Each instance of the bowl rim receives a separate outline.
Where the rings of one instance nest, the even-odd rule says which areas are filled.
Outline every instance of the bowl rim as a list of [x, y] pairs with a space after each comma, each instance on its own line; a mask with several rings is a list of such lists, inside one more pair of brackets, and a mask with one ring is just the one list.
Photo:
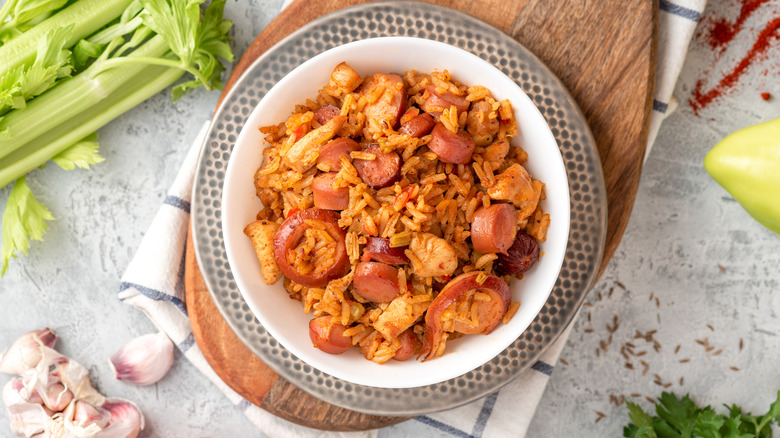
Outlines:
[[[356, 384], [383, 388], [408, 388], [425, 386], [442, 382], [464, 374], [477, 368], [488, 362], [525, 332], [541, 309], [555, 286], [565, 255], [570, 225], [570, 210], [568, 177], [560, 150], [547, 122], [537, 107], [520, 86], [493, 65], [467, 51], [442, 42], [421, 38], [392, 36], [372, 38], [356, 41], [332, 48], [313, 57], [292, 70], [270, 89], [246, 119], [232, 150], [225, 175], [222, 197], [222, 209], [221, 224], [228, 261], [237, 286], [252, 313], [275, 340], [287, 350], [314, 368], [337, 378]], [[231, 170], [236, 166], [234, 158], [241, 145], [246, 143], [247, 132], [263, 124], [249, 123], [258, 118], [257, 114], [288, 86], [300, 80], [298, 76], [323, 60], [365, 46], [378, 45], [421, 44], [462, 56], [489, 70], [515, 92], [530, 103], [536, 116], [543, 120], [542, 131], [548, 142], [555, 146], [554, 156], [558, 173], [563, 176], [563, 189], [566, 195], [566, 202], [561, 202], [561, 208], [565, 205], [565, 214], [558, 213], [555, 220], [565, 225], [561, 231], [562, 237], [556, 259], [548, 263], [553, 263], [555, 275], [550, 277], [544, 299], [533, 312], [533, 316], [500, 349], [493, 348], [490, 355], [486, 355], [472, 366], [444, 372], [433, 378], [415, 380], [411, 384], [396, 380], [378, 382], [370, 379], [353, 377], [329, 366], [324, 366], [320, 361], [290, 344], [278, 333], [273, 324], [269, 324], [245, 286], [241, 273], [233, 268], [237, 264], [231, 236], [235, 236], [237, 231], [225, 227], [232, 213], [228, 206], [232, 205], [230, 180]], [[361, 354], [360, 359], [376, 367], [380, 366], [364, 359]], [[517, 114], [518, 108], [513, 100], [513, 106]], [[259, 148], [263, 149], [267, 145], [261, 144]], [[549, 256], [545, 255], [545, 261], [549, 260]], [[310, 351], [316, 348], [309, 346]], [[282, 286], [278, 283], [272, 286]], [[492, 88], [491, 93], [496, 94]]]

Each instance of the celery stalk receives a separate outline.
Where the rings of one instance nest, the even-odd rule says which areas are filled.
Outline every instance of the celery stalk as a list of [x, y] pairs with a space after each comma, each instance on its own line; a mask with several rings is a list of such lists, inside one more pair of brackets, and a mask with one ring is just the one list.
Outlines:
[[[47, 162], [51, 158], [130, 109], [171, 85], [184, 74], [183, 70], [176, 68], [168, 68], [156, 66], [147, 66], [134, 76], [123, 82], [122, 86], [96, 104], [52, 129], [44, 135], [17, 151], [0, 160], [0, 188], [4, 186]], [[114, 72], [107, 72], [103, 75], [110, 75]]]
[[[114, 91], [145, 68], [144, 64], [128, 64], [123, 67], [102, 71], [101, 62], [97, 62], [80, 74], [64, 80], [58, 85], [30, 102], [25, 109], [9, 112], [0, 123], [0, 130], [9, 129], [10, 138], [0, 139], [0, 158], [3, 158], [36, 138], [104, 99]], [[168, 46], [160, 36], [156, 36], [133, 52], [127, 57], [159, 57], [168, 52]]]
[[36, 55], [38, 42], [50, 29], [73, 25], [73, 32], [65, 47], [70, 47], [83, 38], [87, 37], [113, 20], [119, 17], [133, 0], [80, 0], [42, 22], [0, 47], [0, 78], [20, 65], [33, 63]]

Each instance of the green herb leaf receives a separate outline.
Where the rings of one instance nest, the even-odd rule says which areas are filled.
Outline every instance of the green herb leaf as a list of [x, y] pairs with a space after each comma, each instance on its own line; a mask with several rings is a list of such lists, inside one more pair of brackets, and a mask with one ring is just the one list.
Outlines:
[[69, 147], [52, 158], [52, 161], [65, 170], [72, 170], [78, 167], [83, 169], [87, 169], [92, 165], [102, 162], [104, 159], [98, 153], [99, 143], [96, 141], [98, 137], [97, 133], [94, 133]]
[[[692, 436], [693, 429], [696, 422], [697, 414], [697, 409], [695, 405], [688, 395], [679, 400], [674, 394], [663, 392], [659, 400], [659, 404], [656, 405], [656, 412], [659, 417], [671, 426], [673, 431], [678, 434], [669, 436], [688, 438]], [[659, 434], [662, 438], [665, 436]]]
[[6, 42], [13, 36], [24, 30], [22, 25], [34, 21], [39, 21], [51, 12], [60, 8], [66, 4], [68, 0], [7, 0], [0, 12], [0, 40]]
[[687, 438], [691, 437], [704, 438], [772, 438], [771, 424], [775, 421], [780, 422], [780, 391], [778, 391], [777, 400], [771, 404], [768, 414], [758, 417], [745, 413], [736, 404], [728, 408], [728, 416], [716, 413], [710, 406], [697, 407], [687, 394], [679, 400], [673, 393], [663, 393], [656, 404], [656, 417], [651, 417], [635, 404], [628, 402], [629, 415], [631, 422], [623, 430], [624, 437], [633, 438]]
[[625, 438], [656, 438], [656, 435], [652, 427], [652, 417], [643, 410], [636, 404], [632, 402], [626, 402], [629, 410], [629, 416], [633, 423], [625, 427], [623, 433]]
[[3, 216], [2, 235], [2, 247], [0, 254], [2, 261], [2, 268], [0, 276], [6, 273], [11, 258], [15, 258], [17, 250], [26, 255], [30, 244], [29, 239], [40, 240], [48, 227], [45, 221], [54, 219], [48, 209], [37, 201], [25, 181], [25, 176], [16, 181], [8, 199]]
[[38, 45], [36, 58], [33, 64], [28, 67], [21, 66], [9, 72], [0, 79], [0, 113], [10, 108], [25, 108], [27, 100], [41, 94], [53, 86], [57, 79], [70, 75], [72, 68], [70, 64], [70, 51], [65, 49], [65, 45], [72, 32], [72, 25], [53, 29], [45, 34]]
[[725, 417], [716, 413], [713, 409], [708, 406], [699, 412], [693, 432], [693, 436], [704, 438], [722, 438], [720, 430], [725, 421]]

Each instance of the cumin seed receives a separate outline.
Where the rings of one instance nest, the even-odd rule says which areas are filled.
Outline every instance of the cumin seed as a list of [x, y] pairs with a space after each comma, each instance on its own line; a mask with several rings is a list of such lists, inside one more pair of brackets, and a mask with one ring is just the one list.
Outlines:
[[736, 371], [740, 371], [740, 368], [739, 368], [735, 366], [730, 366], [729, 369], [736, 372]]
[[569, 364], [565, 359], [561, 358], [559, 358], [559, 361], [563, 364], [568, 366]]
[[686, 359], [682, 359], [678, 362], [681, 363], [686, 363], [690, 362], [690, 358], [684, 358]]
[[678, 344], [675, 349], [674, 352], [674, 354], [677, 354], [679, 351], [681, 347], [682, 346]]
[[714, 332], [714, 329], [712, 325], [710, 324], [706, 324], [706, 325], [710, 330]]
[[624, 284], [619, 281], [616, 282], [617, 286], [618, 286], [623, 289], [626, 290], [626, 288]]

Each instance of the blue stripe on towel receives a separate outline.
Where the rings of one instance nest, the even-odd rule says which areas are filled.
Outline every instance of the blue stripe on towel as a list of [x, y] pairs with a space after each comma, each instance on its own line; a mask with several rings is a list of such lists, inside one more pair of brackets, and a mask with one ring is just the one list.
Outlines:
[[178, 307], [183, 313], [187, 314], [186, 306], [182, 300], [177, 297], [173, 296], [157, 290], [132, 283], [127, 282], [120, 283], [119, 293], [131, 288], [137, 289], [140, 293], [149, 298], [158, 301], [167, 301], [172, 303]]
[[551, 375], [554, 369], [555, 368], [551, 365], [541, 361], [538, 361], [532, 365], [531, 368], [538, 372], [539, 372], [548, 376], [552, 376]]
[[180, 343], [179, 343], [178, 347], [182, 352], [184, 355], [195, 343], [194, 335], [191, 333]]
[[252, 403], [245, 399], [242, 399], [237, 405], [240, 410], [245, 411], [251, 406], [252, 406]]
[[653, 104], [653, 110], [658, 111], [656, 112], [664, 113], [666, 112], [668, 108], [668, 104], [654, 99]]
[[422, 423], [441, 431], [457, 437], [468, 438], [476, 438], [469, 434], [456, 428], [451, 426], [429, 417], [425, 416], [420, 416], [413, 418]]
[[688, 19], [695, 22], [699, 21], [701, 17], [701, 13], [692, 9], [686, 8], [682, 6], [675, 4], [670, 1], [666, 0], [659, 0], [659, 6], [660, 10]]
[[474, 427], [472, 431], [472, 436], [477, 437], [481, 437], [484, 431], [487, 422], [491, 414], [496, 402], [498, 396], [498, 392], [488, 395], [484, 400], [483, 406], [479, 414]]
[[190, 203], [187, 201], [175, 196], [170, 195], [165, 198], [163, 203], [180, 209], [189, 214], [190, 212]]

